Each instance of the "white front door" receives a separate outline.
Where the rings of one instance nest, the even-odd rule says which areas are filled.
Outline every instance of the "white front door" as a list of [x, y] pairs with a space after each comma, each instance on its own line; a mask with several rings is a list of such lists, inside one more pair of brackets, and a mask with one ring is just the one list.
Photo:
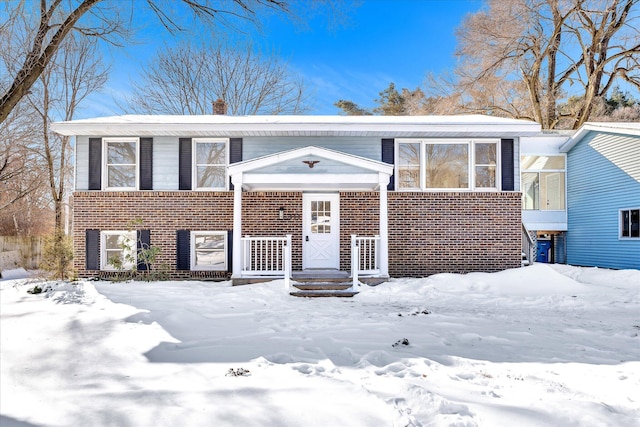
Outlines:
[[339, 194], [305, 194], [303, 196], [303, 269], [339, 269]]

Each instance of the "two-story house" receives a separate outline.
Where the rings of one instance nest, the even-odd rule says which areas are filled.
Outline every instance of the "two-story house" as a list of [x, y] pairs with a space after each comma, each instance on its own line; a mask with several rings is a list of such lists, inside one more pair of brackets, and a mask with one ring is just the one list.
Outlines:
[[[80, 277], [107, 276], [114, 270], [113, 257], [136, 253], [139, 244], [150, 244], [162, 250], [153, 268], [163, 266], [173, 278], [232, 278], [238, 283], [250, 278], [279, 276], [287, 267], [293, 271], [358, 271], [362, 275], [379, 278], [421, 276], [442, 272], [496, 271], [521, 265], [520, 139], [540, 135], [540, 125], [527, 121], [481, 116], [237, 116], [215, 115], [191, 116], [138, 116], [133, 115], [58, 122], [51, 126], [56, 133], [75, 136], [75, 183], [73, 197], [73, 228], [75, 265]], [[133, 232], [126, 225], [137, 218], [142, 222]]]

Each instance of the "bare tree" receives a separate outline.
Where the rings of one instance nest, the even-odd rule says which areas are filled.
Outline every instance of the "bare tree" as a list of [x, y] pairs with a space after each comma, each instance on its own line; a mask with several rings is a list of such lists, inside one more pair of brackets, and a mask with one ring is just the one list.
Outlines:
[[113, 43], [119, 43], [130, 28], [131, 18], [135, 12], [140, 13], [139, 8], [144, 7], [152, 11], [164, 27], [173, 32], [181, 30], [196, 20], [211, 25], [218, 23], [228, 24], [235, 19], [255, 21], [260, 14], [270, 11], [290, 13], [289, 3], [283, 0], [230, 0], [226, 1], [206, 0], [183, 0], [176, 2], [169, 0], [155, 0], [119, 2], [99, 0], [66, 1], [60, 0], [24, 0], [12, 2], [3, 2], [9, 19], [0, 27], [0, 31], [8, 31], [16, 17], [30, 17], [35, 26], [34, 31], [29, 33], [30, 37], [24, 39], [23, 50], [17, 71], [9, 74], [9, 81], [4, 82], [0, 99], [0, 123], [4, 121], [22, 98], [26, 95], [49, 64], [65, 39], [73, 32], [81, 34], [94, 40], [103, 39]]
[[43, 162], [48, 185], [47, 185], [55, 213], [54, 228], [58, 231], [63, 230], [63, 205], [70, 176], [71, 138], [67, 136], [61, 136], [50, 131], [49, 124], [56, 120], [72, 120], [83, 100], [89, 95], [99, 90], [107, 80], [107, 71], [96, 52], [97, 47], [86, 38], [73, 35], [65, 40], [48, 67], [43, 72], [27, 97], [29, 103], [39, 121], [40, 140], [42, 147], [38, 152]]
[[[468, 17], [458, 30], [459, 46], [457, 53], [460, 59], [454, 88], [463, 110], [536, 120], [545, 128], [568, 127], [576, 129], [589, 119], [597, 98], [603, 98], [616, 82], [623, 82], [640, 90], [640, 17], [637, 0], [489, 0], [486, 8]], [[571, 94], [580, 97], [581, 101], [577, 109], [561, 111], [559, 107]]]
[[274, 55], [263, 55], [257, 52], [250, 46], [232, 46], [219, 44], [204, 44], [197, 46], [187, 43], [183, 43], [173, 48], [165, 48], [143, 72], [141, 84], [134, 84], [134, 90], [127, 109], [140, 113], [155, 114], [211, 114], [214, 102], [218, 99], [222, 99], [226, 102], [229, 113], [235, 115], [273, 114], [299, 114], [307, 110], [303, 79], [289, 70], [288, 66]]

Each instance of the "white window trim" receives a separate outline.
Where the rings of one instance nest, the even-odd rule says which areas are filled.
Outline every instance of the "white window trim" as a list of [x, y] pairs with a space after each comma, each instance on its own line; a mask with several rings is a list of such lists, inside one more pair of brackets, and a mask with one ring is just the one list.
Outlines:
[[[229, 184], [228, 168], [229, 162], [230, 140], [229, 138], [192, 138], [192, 188], [196, 191], [224, 191], [228, 190]], [[223, 166], [225, 169], [225, 185], [221, 187], [198, 187], [197, 166], [197, 143], [225, 143], [225, 162]]]
[[[106, 191], [124, 191], [137, 190], [139, 187], [139, 169], [140, 145], [138, 137], [111, 137], [109, 138], [103, 138], [102, 149], [102, 188]], [[135, 175], [135, 187], [108, 187], [108, 151], [107, 147], [109, 142], [133, 142], [136, 144]]]
[[635, 241], [640, 240], [640, 237], [624, 236], [622, 236], [622, 217], [621, 215], [622, 211], [625, 211], [640, 210], [640, 207], [633, 207], [629, 208], [622, 208], [618, 210], [618, 240], [628, 240]]
[[[501, 155], [501, 139], [495, 138], [487, 138], [471, 139], [457, 138], [453, 139], [437, 138], [432, 139], [426, 138], [395, 138], [394, 155], [395, 160], [394, 170], [396, 191], [413, 192], [419, 191], [424, 192], [491, 192], [501, 191], [501, 166], [502, 162]], [[468, 179], [468, 186], [463, 188], [436, 188], [426, 187], [425, 183], [426, 179], [426, 168], [425, 164], [427, 144], [466, 144], [468, 148], [468, 163], [467, 167]], [[420, 183], [419, 187], [409, 188], [401, 188], [398, 182], [400, 165], [399, 158], [399, 143], [420, 143]], [[496, 158], [495, 187], [475, 187], [476, 178], [475, 173], [475, 145], [481, 143], [496, 143]]]
[[121, 230], [109, 230], [107, 231], [100, 231], [100, 266], [102, 271], [118, 271], [117, 269], [108, 263], [107, 251], [106, 244], [106, 240], [107, 236], [114, 235], [131, 234], [131, 239], [132, 245], [131, 249], [136, 259], [133, 264], [126, 264], [123, 266], [126, 271], [132, 268], [137, 266], [137, 231]]
[[[552, 210], [548, 209], [522, 209], [523, 211], [532, 212], [567, 212], [567, 197], [568, 199], [567, 188], [568, 181], [567, 172], [567, 157], [566, 153], [520, 153], [520, 164], [522, 164], [522, 156], [532, 156], [563, 157], [564, 161], [565, 169], [528, 169], [520, 168], [520, 192], [524, 194], [522, 175], [525, 173], [539, 173], [548, 173], [559, 172], [564, 173], [564, 190], [565, 188], [564, 200], [565, 208]], [[538, 204], [540, 205], [540, 200]]]
[[[224, 231], [190, 231], [190, 269], [193, 271], [228, 271], [228, 244], [227, 237], [228, 233]], [[195, 264], [196, 260], [195, 248], [196, 238], [201, 235], [219, 235], [223, 236], [224, 246], [223, 252], [224, 256], [224, 264], [222, 268], [217, 268], [213, 266], [199, 266]]]

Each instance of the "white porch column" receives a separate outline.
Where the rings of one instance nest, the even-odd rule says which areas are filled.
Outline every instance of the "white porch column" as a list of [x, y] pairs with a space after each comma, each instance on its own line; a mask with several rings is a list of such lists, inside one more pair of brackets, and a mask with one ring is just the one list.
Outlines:
[[234, 199], [233, 222], [233, 253], [232, 278], [236, 278], [241, 276], [242, 266], [242, 217], [242, 175], [234, 175], [232, 178], [232, 182], [234, 186]]
[[380, 179], [379, 192], [380, 204], [379, 211], [380, 252], [379, 265], [380, 271], [380, 275], [387, 277], [388, 275], [388, 207], [387, 186], [389, 182], [390, 176], [382, 173], [378, 175]]

